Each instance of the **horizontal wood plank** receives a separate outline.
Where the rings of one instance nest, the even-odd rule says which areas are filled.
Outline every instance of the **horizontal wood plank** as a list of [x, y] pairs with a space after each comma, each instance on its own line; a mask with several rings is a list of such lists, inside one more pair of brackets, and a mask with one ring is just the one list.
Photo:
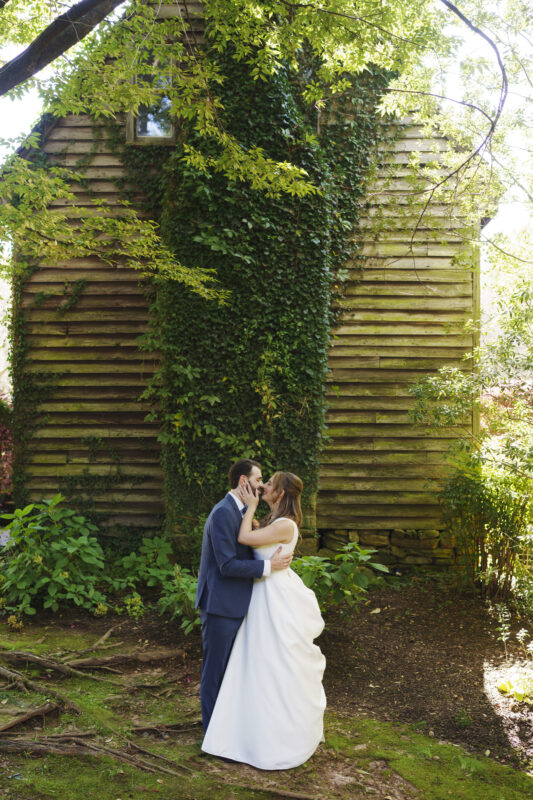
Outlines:
[[[451, 217], [449, 207], [430, 201], [427, 214], [413, 230], [426, 197], [412, 192], [432, 185], [420, 169], [417, 179], [408, 163], [415, 153], [421, 164], [440, 161], [439, 170], [444, 171], [449, 143], [437, 130], [432, 134], [408, 118], [385, 123], [394, 135], [379, 146], [357, 237], [363, 237], [358, 259], [347, 264], [347, 279], [337, 306], [340, 317], [331, 341], [326, 399], [327, 438], [323, 453], [317, 517], [318, 527], [375, 531], [396, 529], [435, 529], [440, 523], [437, 493], [450, 468], [445, 454], [461, 427], [429, 433], [412, 425], [408, 414], [414, 403], [409, 384], [444, 365], [453, 364], [469, 369], [462, 357], [473, 346], [472, 334], [464, 330], [464, 323], [475, 316], [473, 293], [476, 266], [462, 237], [461, 220]], [[57, 390], [39, 409], [49, 420], [34, 436], [29, 465], [29, 488], [35, 497], [54, 490], [61, 481], [88, 473], [106, 477], [115, 468], [106, 449], [111, 447], [118, 454], [124, 482], [95, 500], [96, 508], [109, 515], [108, 525], [158, 526], [163, 509], [162, 475], [156, 425], [143, 421], [150, 404], [137, 401], [158, 364], [158, 354], [139, 352], [137, 339], [148, 326], [148, 298], [145, 281], [122, 260], [116, 269], [94, 258], [67, 260], [40, 268], [27, 284], [23, 304], [28, 321], [29, 372], [47, 371], [55, 377]], [[43, 147], [53, 162], [83, 172], [84, 182], [71, 181], [78, 209], [59, 199], [54, 207], [75, 225], [77, 216], [92, 213], [91, 197], [103, 198], [111, 215], [120, 213], [119, 182], [126, 177], [124, 167], [108, 141], [104, 122], [82, 114], [65, 117], [50, 128]], [[88, 282], [75, 306], [61, 314], [71, 284], [80, 279]], [[90, 453], [86, 441], [101, 439], [103, 446]]]

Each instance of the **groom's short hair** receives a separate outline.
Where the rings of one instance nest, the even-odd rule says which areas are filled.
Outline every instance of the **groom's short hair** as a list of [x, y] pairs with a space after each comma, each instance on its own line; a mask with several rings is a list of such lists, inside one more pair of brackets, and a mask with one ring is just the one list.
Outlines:
[[247, 478], [251, 473], [253, 466], [258, 467], [261, 471], [261, 466], [257, 461], [249, 459], [241, 459], [230, 466], [228, 474], [229, 483], [231, 489], [237, 488], [240, 476], [245, 475]]

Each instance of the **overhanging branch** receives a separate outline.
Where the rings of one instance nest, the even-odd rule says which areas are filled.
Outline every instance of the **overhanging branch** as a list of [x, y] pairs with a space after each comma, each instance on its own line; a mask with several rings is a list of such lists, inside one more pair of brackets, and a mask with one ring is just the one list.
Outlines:
[[[20, 54], [3, 66], [0, 70], [0, 96], [5, 94], [37, 73], [90, 33], [97, 25], [125, 0], [81, 0], [57, 18]], [[0, 9], [4, 7], [9, 0], [0, 0]]]
[[473, 162], [476, 157], [481, 157], [490, 147], [494, 131], [503, 111], [508, 92], [508, 80], [506, 70], [499, 50], [495, 42], [469, 19], [452, 3], [448, 0], [441, 0], [448, 10], [457, 16], [468, 28], [481, 37], [488, 43], [495, 53], [501, 73], [502, 79], [498, 104], [495, 115], [491, 119], [486, 113], [485, 116], [491, 120], [489, 128], [481, 144], [464, 159], [460, 165], [445, 176], [428, 190], [428, 196], [411, 235], [410, 245], [412, 249], [415, 236], [421, 222], [438, 188], [462, 172]]

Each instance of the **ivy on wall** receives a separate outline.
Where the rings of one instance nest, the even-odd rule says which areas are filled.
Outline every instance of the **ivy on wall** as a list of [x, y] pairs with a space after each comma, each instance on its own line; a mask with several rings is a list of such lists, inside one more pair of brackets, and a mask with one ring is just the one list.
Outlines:
[[219, 95], [223, 105], [222, 124], [246, 148], [260, 146], [268, 157], [303, 167], [320, 191], [304, 197], [285, 195], [270, 197], [242, 182], [232, 182], [219, 172], [193, 169], [183, 158], [185, 144], [192, 145], [208, 158], [214, 145], [183, 125], [175, 147], [125, 146], [114, 132], [126, 170], [125, 184], [143, 193], [145, 208], [159, 223], [163, 240], [183, 264], [211, 268], [230, 295], [225, 303], [204, 300], [176, 282], [154, 281], [151, 291], [150, 327], [140, 346], [161, 353], [160, 367], [145, 394], [154, 404], [152, 416], [159, 418], [165, 483], [166, 527], [178, 537], [184, 559], [197, 549], [187, 536], [227, 487], [227, 466], [238, 457], [253, 457], [261, 462], [266, 476], [276, 469], [296, 471], [304, 481], [304, 526], [313, 529], [320, 454], [324, 436], [324, 396], [329, 336], [333, 319], [331, 290], [339, 286], [340, 267], [357, 253], [357, 223], [364, 190], [363, 179], [379, 132], [375, 107], [386, 78], [369, 72], [357, 88], [338, 98], [319, 136], [316, 113], [306, 114], [300, 102], [298, 76], [286, 69], [267, 81], [253, 81], [245, 64], [235, 61], [227, 51], [218, 57], [225, 79]]
[[[218, 91], [222, 103], [221, 124], [246, 148], [261, 148], [267, 158], [291, 163], [305, 169], [318, 191], [304, 196], [265, 193], [208, 166], [217, 146], [184, 124], [174, 147], [126, 146], [118, 126], [113, 135], [127, 170], [125, 184], [142, 193], [146, 209], [159, 224], [164, 243], [184, 266], [210, 268], [227, 294], [226, 302], [204, 299], [179, 282], [154, 279], [148, 288], [151, 322], [141, 347], [161, 353], [160, 366], [145, 394], [153, 402], [152, 416], [159, 418], [165, 483], [166, 528], [182, 537], [184, 559], [198, 549], [186, 534], [198, 530], [198, 520], [225, 490], [228, 464], [245, 455], [261, 461], [266, 475], [279, 468], [297, 472], [304, 481], [305, 527], [313, 529], [321, 447], [324, 437], [324, 397], [329, 336], [333, 321], [332, 290], [338, 288], [344, 264], [357, 254], [357, 221], [364, 191], [363, 180], [378, 133], [375, 106], [386, 77], [368, 72], [355, 89], [338, 98], [320, 133], [315, 109], [310, 114], [301, 101], [299, 75], [287, 68], [265, 81], [252, 79], [248, 67], [227, 52], [216, 55], [225, 79]], [[56, 376], [34, 373], [28, 360], [26, 326], [20, 295], [31, 268], [16, 278], [11, 329], [11, 362], [17, 411], [14, 434], [17, 444], [14, 483], [14, 501], [20, 505], [25, 499], [27, 445], [36, 428], [45, 422], [38, 407], [52, 392]], [[182, 156], [192, 144], [206, 159], [201, 170]], [[58, 314], [75, 304], [84, 287], [81, 282], [59, 308]], [[102, 487], [84, 484], [69, 487], [72, 497], [82, 487], [84, 498]]]

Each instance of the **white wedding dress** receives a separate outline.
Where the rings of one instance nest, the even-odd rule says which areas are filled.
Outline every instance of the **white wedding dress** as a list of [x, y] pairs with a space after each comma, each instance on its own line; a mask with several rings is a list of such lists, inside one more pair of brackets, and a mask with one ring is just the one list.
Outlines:
[[[300, 765], [312, 755], [323, 737], [323, 718], [326, 702], [322, 681], [326, 660], [313, 640], [323, 631], [324, 624], [314, 592], [306, 586], [294, 571], [286, 569], [255, 581], [248, 611], [238, 631], [211, 719], [202, 744], [202, 751], [268, 770], [288, 769]], [[253, 553], [257, 559], [269, 559], [279, 545], [275, 544], [256, 548]], [[295, 530], [292, 540], [283, 546], [283, 552], [293, 552], [298, 538], [298, 528], [293, 522]]]

